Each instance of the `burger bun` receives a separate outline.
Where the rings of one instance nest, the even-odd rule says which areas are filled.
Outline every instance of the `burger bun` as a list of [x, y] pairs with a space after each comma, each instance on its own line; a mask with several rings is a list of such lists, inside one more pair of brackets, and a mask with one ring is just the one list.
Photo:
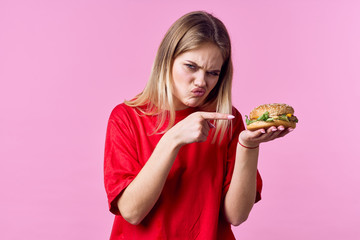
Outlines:
[[279, 126], [283, 126], [286, 128], [294, 128], [296, 127], [296, 123], [294, 122], [289, 122], [281, 120], [275, 120], [272, 122], [259, 121], [249, 124], [247, 127], [248, 130], [252, 131], [260, 129], [266, 129], [271, 127], [274, 126], [278, 127]]

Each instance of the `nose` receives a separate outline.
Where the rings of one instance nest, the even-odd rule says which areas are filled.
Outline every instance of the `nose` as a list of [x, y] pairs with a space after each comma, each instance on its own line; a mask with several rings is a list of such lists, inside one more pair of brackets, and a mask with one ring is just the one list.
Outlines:
[[206, 85], [206, 73], [205, 73], [201, 71], [199, 71], [198, 74], [197, 73], [194, 81], [195, 86], [200, 87], [205, 87]]

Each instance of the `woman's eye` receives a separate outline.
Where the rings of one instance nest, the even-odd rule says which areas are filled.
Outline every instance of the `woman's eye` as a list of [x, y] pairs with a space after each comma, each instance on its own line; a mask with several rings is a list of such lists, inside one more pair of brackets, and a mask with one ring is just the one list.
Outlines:
[[209, 75], [214, 76], [219, 76], [219, 73], [217, 72], [208, 72]]
[[191, 64], [185, 64], [187, 68], [192, 69], [190, 70], [195, 70], [196, 68], [197, 67]]

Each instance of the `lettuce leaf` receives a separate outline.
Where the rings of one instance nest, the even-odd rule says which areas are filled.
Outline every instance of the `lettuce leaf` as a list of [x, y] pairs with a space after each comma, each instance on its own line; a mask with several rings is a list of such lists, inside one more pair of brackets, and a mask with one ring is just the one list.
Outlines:
[[256, 120], [249, 120], [248, 116], [246, 115], [245, 114], [246, 120], [246, 124], [248, 125], [252, 123], [258, 121]]
[[269, 117], [269, 113], [267, 110], [265, 113], [258, 118], [256, 119], [259, 121], [266, 121]]
[[274, 121], [274, 119], [269, 117], [269, 113], [267, 110], [265, 113], [255, 120], [249, 120], [248, 116], [246, 115], [245, 114], [246, 119], [246, 121], [245, 119], [247, 125], [248, 125], [254, 122], [259, 121]]
[[289, 120], [287, 116], [285, 115], [281, 115], [280, 117], [279, 115], [279, 120], [281, 120], [289, 122]]
[[[281, 120], [289, 122], [290, 121], [288, 117], [284, 114], [274, 118], [269, 116], [269, 112], [267, 110], [266, 112], [256, 119], [254, 120], [250, 120], [247, 115], [245, 115], [246, 119], [246, 124], [248, 125], [255, 122], [260, 121], [272, 122], [276, 120]], [[298, 120], [294, 115], [292, 116], [293, 118], [295, 117], [294, 122], [298, 123]]]

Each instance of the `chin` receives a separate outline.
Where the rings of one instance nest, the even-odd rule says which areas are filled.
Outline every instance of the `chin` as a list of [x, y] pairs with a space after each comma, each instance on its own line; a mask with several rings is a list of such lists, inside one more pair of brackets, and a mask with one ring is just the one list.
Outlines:
[[206, 97], [206, 96], [201, 97], [203, 98], [196, 98], [190, 97], [186, 99], [183, 99], [185, 100], [180, 102], [185, 106], [188, 107], [196, 108], [194, 107], [200, 107], [204, 104]]
[[202, 101], [200, 102], [196, 101], [198, 102], [188, 102], [184, 104], [189, 107], [194, 107], [192, 108], [197, 107], [198, 107], [202, 105], [203, 102]]

